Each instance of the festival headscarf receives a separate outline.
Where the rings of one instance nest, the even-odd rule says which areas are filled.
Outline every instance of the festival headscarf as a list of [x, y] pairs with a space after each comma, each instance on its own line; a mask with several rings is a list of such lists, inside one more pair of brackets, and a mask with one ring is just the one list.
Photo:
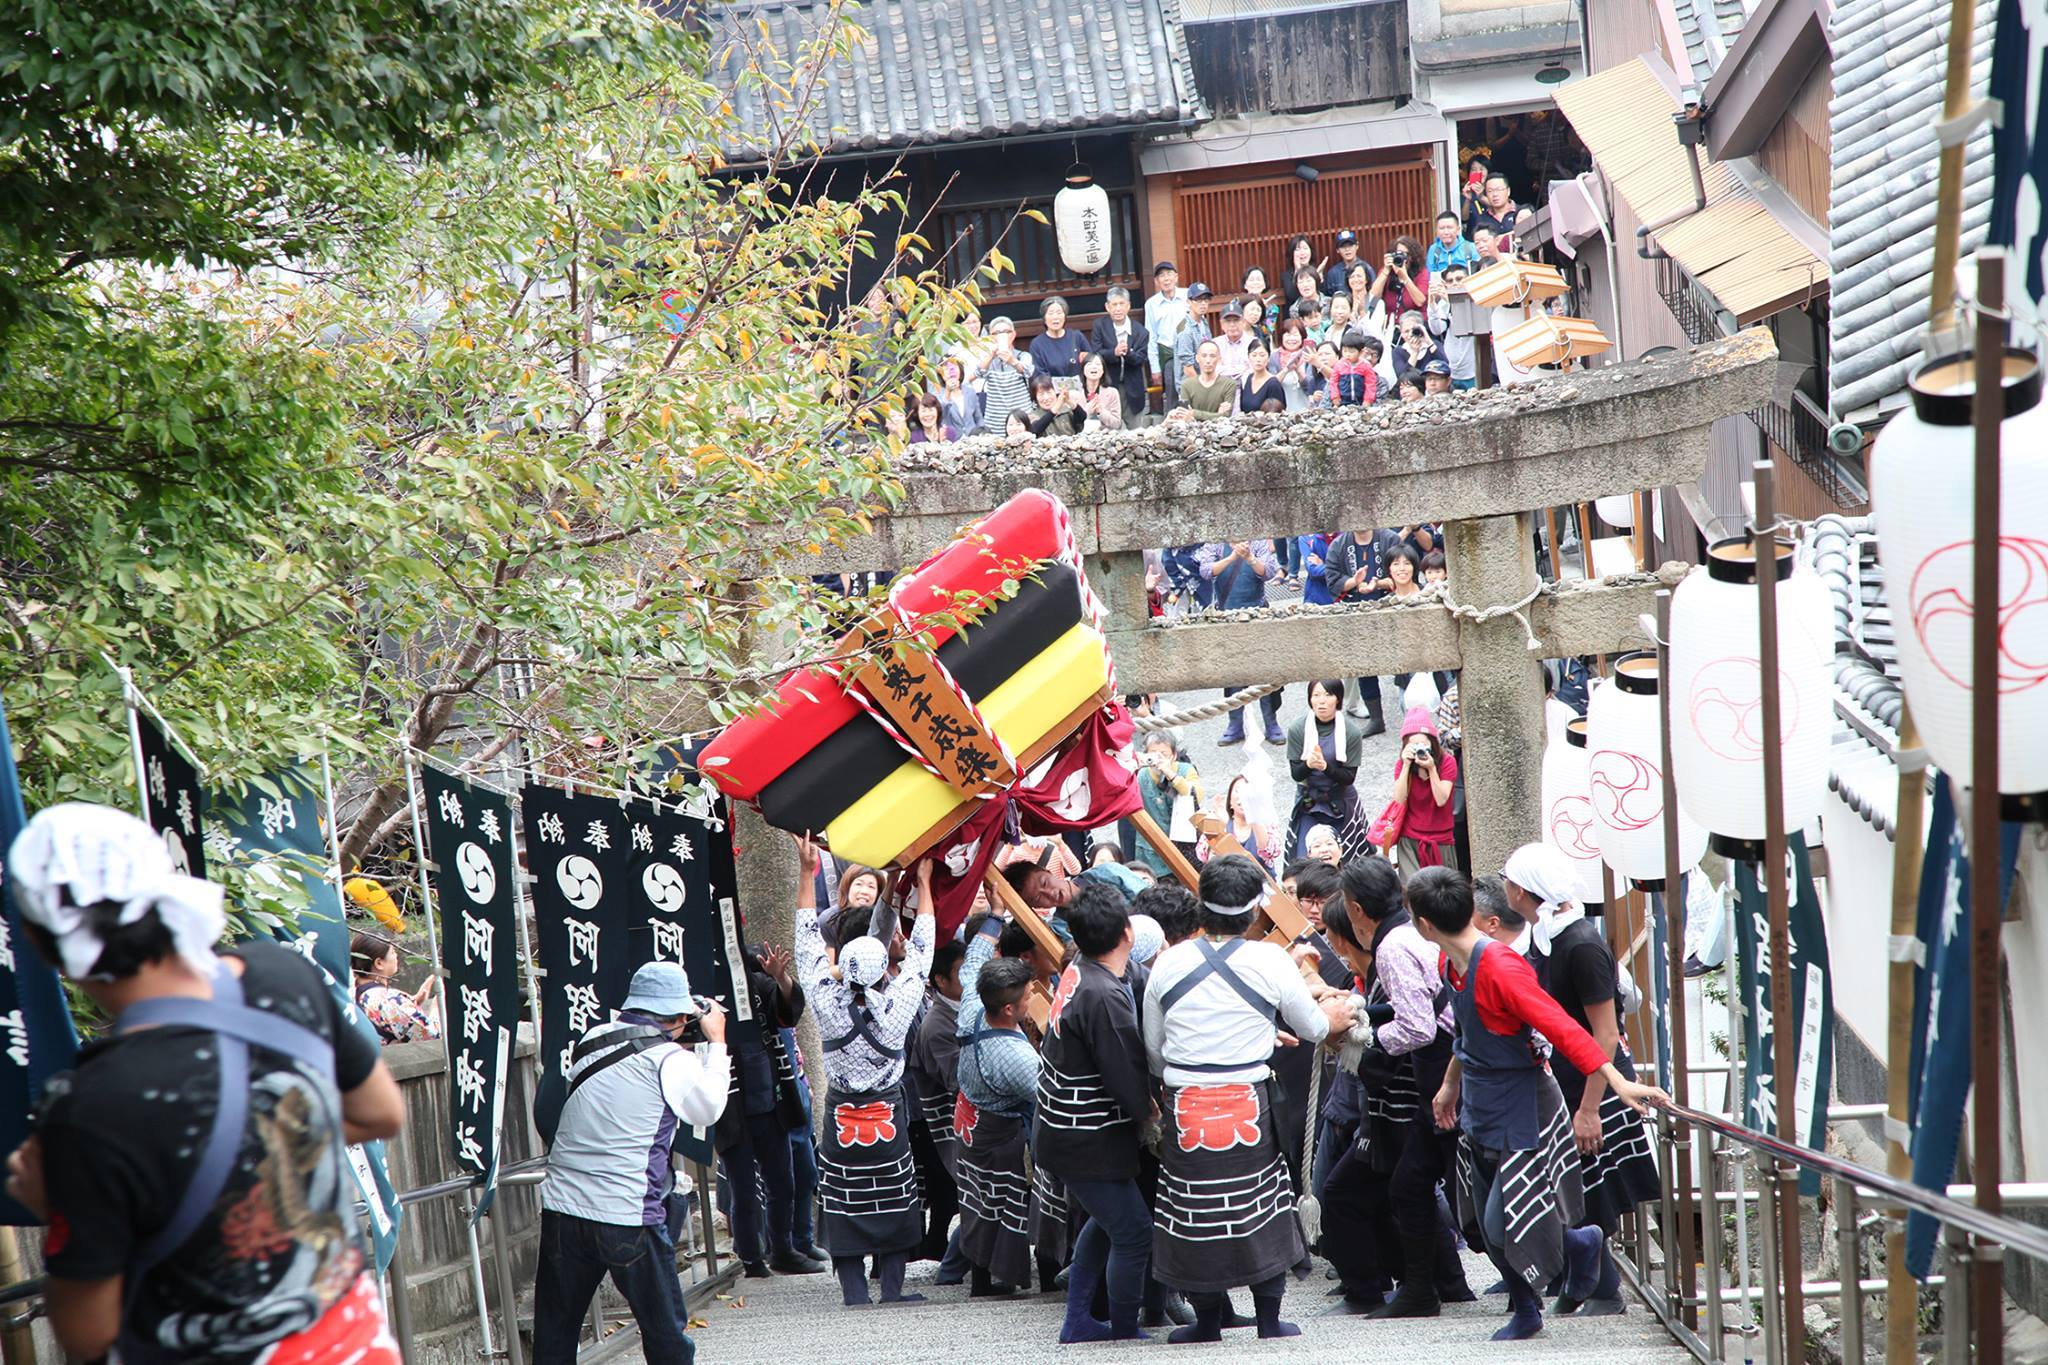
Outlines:
[[93, 929], [85, 908], [109, 901], [121, 906], [117, 923], [129, 926], [154, 910], [170, 933], [176, 953], [201, 974], [210, 977], [219, 963], [213, 950], [226, 928], [222, 888], [176, 871], [164, 840], [139, 818], [111, 808], [87, 803], [62, 803], [39, 812], [19, 835], [8, 854], [8, 882], [25, 917], [48, 931], [55, 939], [65, 975], [74, 980], [90, 979], [106, 943]]
[[841, 949], [838, 960], [844, 981], [867, 990], [881, 981], [888, 968], [888, 950], [880, 940], [871, 936], [861, 936], [850, 941]]
[[1507, 860], [1501, 876], [1540, 900], [1539, 914], [1529, 931], [1537, 949], [1547, 957], [1556, 934], [1585, 916], [1578, 899], [1578, 882], [1575, 867], [1562, 851], [1546, 843], [1537, 842], [1522, 845]]
[[1142, 965], [1149, 965], [1164, 946], [1164, 929], [1153, 916], [1136, 913], [1129, 918], [1134, 940], [1129, 959]]

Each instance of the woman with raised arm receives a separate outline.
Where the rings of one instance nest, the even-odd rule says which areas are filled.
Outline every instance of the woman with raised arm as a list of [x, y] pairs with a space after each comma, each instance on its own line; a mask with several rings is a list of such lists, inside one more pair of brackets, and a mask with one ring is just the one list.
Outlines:
[[921, 1301], [922, 1296], [901, 1290], [907, 1262], [923, 1235], [923, 1214], [909, 1140], [911, 1117], [903, 1086], [907, 1041], [923, 1001], [935, 938], [930, 862], [918, 865], [918, 914], [896, 977], [888, 981], [889, 946], [867, 934], [846, 941], [834, 966], [818, 928], [815, 883], [820, 854], [807, 839], [798, 839], [801, 867], [796, 909], [795, 947], [801, 978], [823, 1042], [828, 1116], [818, 1154], [823, 1235], [848, 1307], [870, 1304], [864, 1258], [877, 1258], [882, 1303]]

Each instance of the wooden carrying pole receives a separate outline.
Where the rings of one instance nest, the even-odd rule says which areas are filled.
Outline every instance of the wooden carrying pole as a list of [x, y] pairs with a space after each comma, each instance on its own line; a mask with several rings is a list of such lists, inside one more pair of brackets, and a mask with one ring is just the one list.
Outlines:
[[1141, 807], [1128, 817], [1137, 831], [1163, 859], [1183, 886], [1191, 892], [1199, 892], [1199, 873], [1178, 846], [1174, 844], [1149, 813]]
[[[1972, 786], [1969, 815], [1971, 869], [1973, 1166], [1977, 1206], [1995, 1216], [2002, 1212], [2001, 1034], [2002, 1022], [1999, 730], [2001, 618], [1989, 605], [1999, 603], [2001, 463], [2000, 432], [2004, 402], [2004, 260], [1996, 252], [1978, 253], [1974, 354], [1975, 383], [1972, 413], [1975, 441], [1972, 655]], [[2002, 1247], [1981, 1240], [1976, 1243], [1971, 1285], [1975, 1298], [1976, 1358], [1980, 1365], [2003, 1365]], [[1943, 171], [1947, 175], [1949, 151], [1944, 150]]]
[[[1673, 756], [1672, 675], [1670, 664], [1671, 591], [1663, 588], [1656, 593], [1657, 647], [1659, 678], [1665, 890], [1656, 899], [1665, 919], [1668, 999], [1664, 1003], [1670, 1040], [1672, 1086], [1680, 1103], [1690, 1104], [1685, 974], [1685, 876], [1698, 874], [1680, 867], [1679, 812]], [[1682, 1314], [1687, 1326], [1697, 1329], [1696, 1284], [1697, 1261], [1691, 1147], [1687, 1128], [1676, 1129], [1674, 1172]]]
[[[1964, 195], [1965, 140], [1942, 145], [1939, 158], [1937, 207], [1929, 316], [1931, 330], [1937, 335], [1950, 329], [1949, 315], [1953, 306], [1955, 275], [1959, 262], [1959, 247]], [[1969, 111], [1971, 53], [1975, 16], [1974, 0], [1950, 0], [1942, 121], [1952, 125]]]
[[[985, 870], [985, 883], [994, 897], [1030, 935], [1035, 945], [1055, 963], [1065, 961], [1065, 946], [1036, 910], [1029, 905], [998, 870], [991, 866]], [[1026, 999], [1027, 1010], [1042, 1035], [1050, 1016], [1050, 999], [1043, 981], [1034, 977]]]
[[[1783, 753], [1776, 743], [1762, 745], [1766, 830], [1764, 869], [1769, 909], [1773, 1058], [1777, 1137], [1788, 1144], [1801, 1145], [1806, 1135], [1798, 1131], [1796, 1098], [1797, 1042], [1793, 1028], [1786, 831], [1783, 795]], [[1758, 569], [1762, 734], [1773, 737], [1781, 733], [1776, 571], [1778, 536], [1775, 507], [1773, 461], [1758, 461], [1754, 467], [1756, 533], [1752, 541]], [[1798, 1168], [1794, 1162], [1777, 1163], [1781, 1296], [1785, 1343], [1805, 1342]]]
[[[1926, 761], [1908, 706], [1902, 706], [1898, 730], [1898, 788], [1896, 806], [1888, 999], [1887, 1080], [1887, 1170], [1894, 1178], [1911, 1178], [1908, 1116], [1915, 965], [1907, 946], [1915, 941], [1918, 895], [1924, 851], [1922, 835]], [[1906, 1267], [1905, 1208], [1892, 1207], [1886, 1233], [1887, 1305], [1886, 1365], [1916, 1365], [1918, 1350], [1918, 1283]]]

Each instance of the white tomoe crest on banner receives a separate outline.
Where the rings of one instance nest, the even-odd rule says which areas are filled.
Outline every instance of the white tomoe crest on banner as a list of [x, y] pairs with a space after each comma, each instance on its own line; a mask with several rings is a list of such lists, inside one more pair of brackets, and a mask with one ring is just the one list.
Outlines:
[[[1612, 678], [1592, 691], [1587, 717], [1588, 790], [1594, 816], [1594, 833], [1603, 860], [1617, 875], [1640, 883], [1661, 884], [1665, 877], [1662, 774], [1657, 661], [1654, 655], [1636, 652], [1616, 659]], [[1705, 850], [1706, 831], [1680, 811], [1678, 817], [1680, 872], [1693, 866]]]
[[[1924, 365], [1911, 379], [1912, 407], [1894, 417], [1875, 441], [1868, 463], [1879, 550], [1906, 697], [1924, 745], [1938, 766], [1966, 787], [1971, 779], [1972, 625], [1975, 611], [1971, 357]], [[1999, 788], [2010, 795], [2048, 791], [2048, 404], [2041, 401], [2042, 376], [2036, 357], [2021, 350], [2007, 351], [2001, 450], [1998, 634]]]
[[1575, 718], [1553, 735], [1544, 752], [1541, 774], [1542, 839], [1564, 853], [1577, 871], [1581, 903], [1598, 905], [1604, 898], [1603, 863], [1594, 830], [1594, 818], [1589, 791], [1585, 720]]
[[1112, 241], [1110, 201], [1105, 190], [1094, 182], [1092, 176], [1084, 167], [1076, 166], [1067, 173], [1065, 186], [1055, 196], [1054, 213], [1056, 234], [1062, 263], [1074, 274], [1088, 276], [1101, 271], [1110, 262]]
[[1804, 829], [1817, 817], [1825, 794], [1834, 722], [1832, 703], [1832, 601], [1817, 575], [1795, 567], [1791, 546], [1780, 544], [1776, 584], [1779, 722], [1776, 736], [1764, 732], [1756, 555], [1748, 537], [1713, 545], [1706, 565], [1693, 570], [1672, 595], [1670, 655], [1674, 770], [1681, 810], [1717, 837], [1718, 852], [1753, 859], [1756, 852], [1730, 841], [1756, 842], [1765, 838], [1764, 752], [1769, 744], [1781, 753], [1785, 828]]

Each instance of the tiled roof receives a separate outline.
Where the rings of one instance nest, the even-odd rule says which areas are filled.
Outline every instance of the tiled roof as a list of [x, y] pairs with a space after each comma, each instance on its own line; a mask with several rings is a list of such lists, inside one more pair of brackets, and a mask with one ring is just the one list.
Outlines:
[[[870, 0], [838, 6], [836, 14], [863, 34], [848, 56], [830, 63], [804, 118], [808, 132], [828, 153], [875, 151], [1111, 127], [1181, 122], [1204, 115], [1190, 65], [1177, 0]], [[729, 153], [740, 158], [772, 146], [783, 136], [789, 114], [771, 93], [738, 78], [746, 62], [764, 47], [773, 59], [793, 66], [836, 13], [829, 4], [743, 3], [708, 9], [722, 79], [743, 134]]]
[[[1933, 129], [1942, 105], [1949, 0], [1858, 0], [1834, 6], [1829, 22], [1833, 67], [1830, 217], [1833, 272], [1829, 409], [1837, 419], [1875, 415], [1905, 402], [1906, 375], [1919, 356], [1919, 337], [1927, 321], [1937, 192], [1938, 147]], [[1992, 175], [1989, 126], [1979, 128], [1967, 143], [1962, 248], [1965, 257], [1981, 242], [1989, 212]], [[1978, 5], [1972, 57], [1973, 97], [1981, 97], [1987, 85], [1995, 5]]]
[[1837, 652], [1834, 663], [1834, 683], [1838, 712], [1830, 760], [1830, 787], [1861, 817], [1889, 838], [1893, 838], [1898, 774], [1893, 756], [1903, 705], [1891, 617], [1876, 551], [1873, 519], [1829, 515], [1812, 522], [1808, 542], [1816, 569], [1833, 596]]
[[[1734, 10], [1732, 25], [1727, 24], [1716, 0], [1672, 0], [1672, 7], [1691, 67], [1690, 82], [1702, 90], [1740, 30], [1743, 17], [1740, 0], [1726, 0]], [[1685, 73], [1679, 73], [1682, 84], [1688, 79]]]

